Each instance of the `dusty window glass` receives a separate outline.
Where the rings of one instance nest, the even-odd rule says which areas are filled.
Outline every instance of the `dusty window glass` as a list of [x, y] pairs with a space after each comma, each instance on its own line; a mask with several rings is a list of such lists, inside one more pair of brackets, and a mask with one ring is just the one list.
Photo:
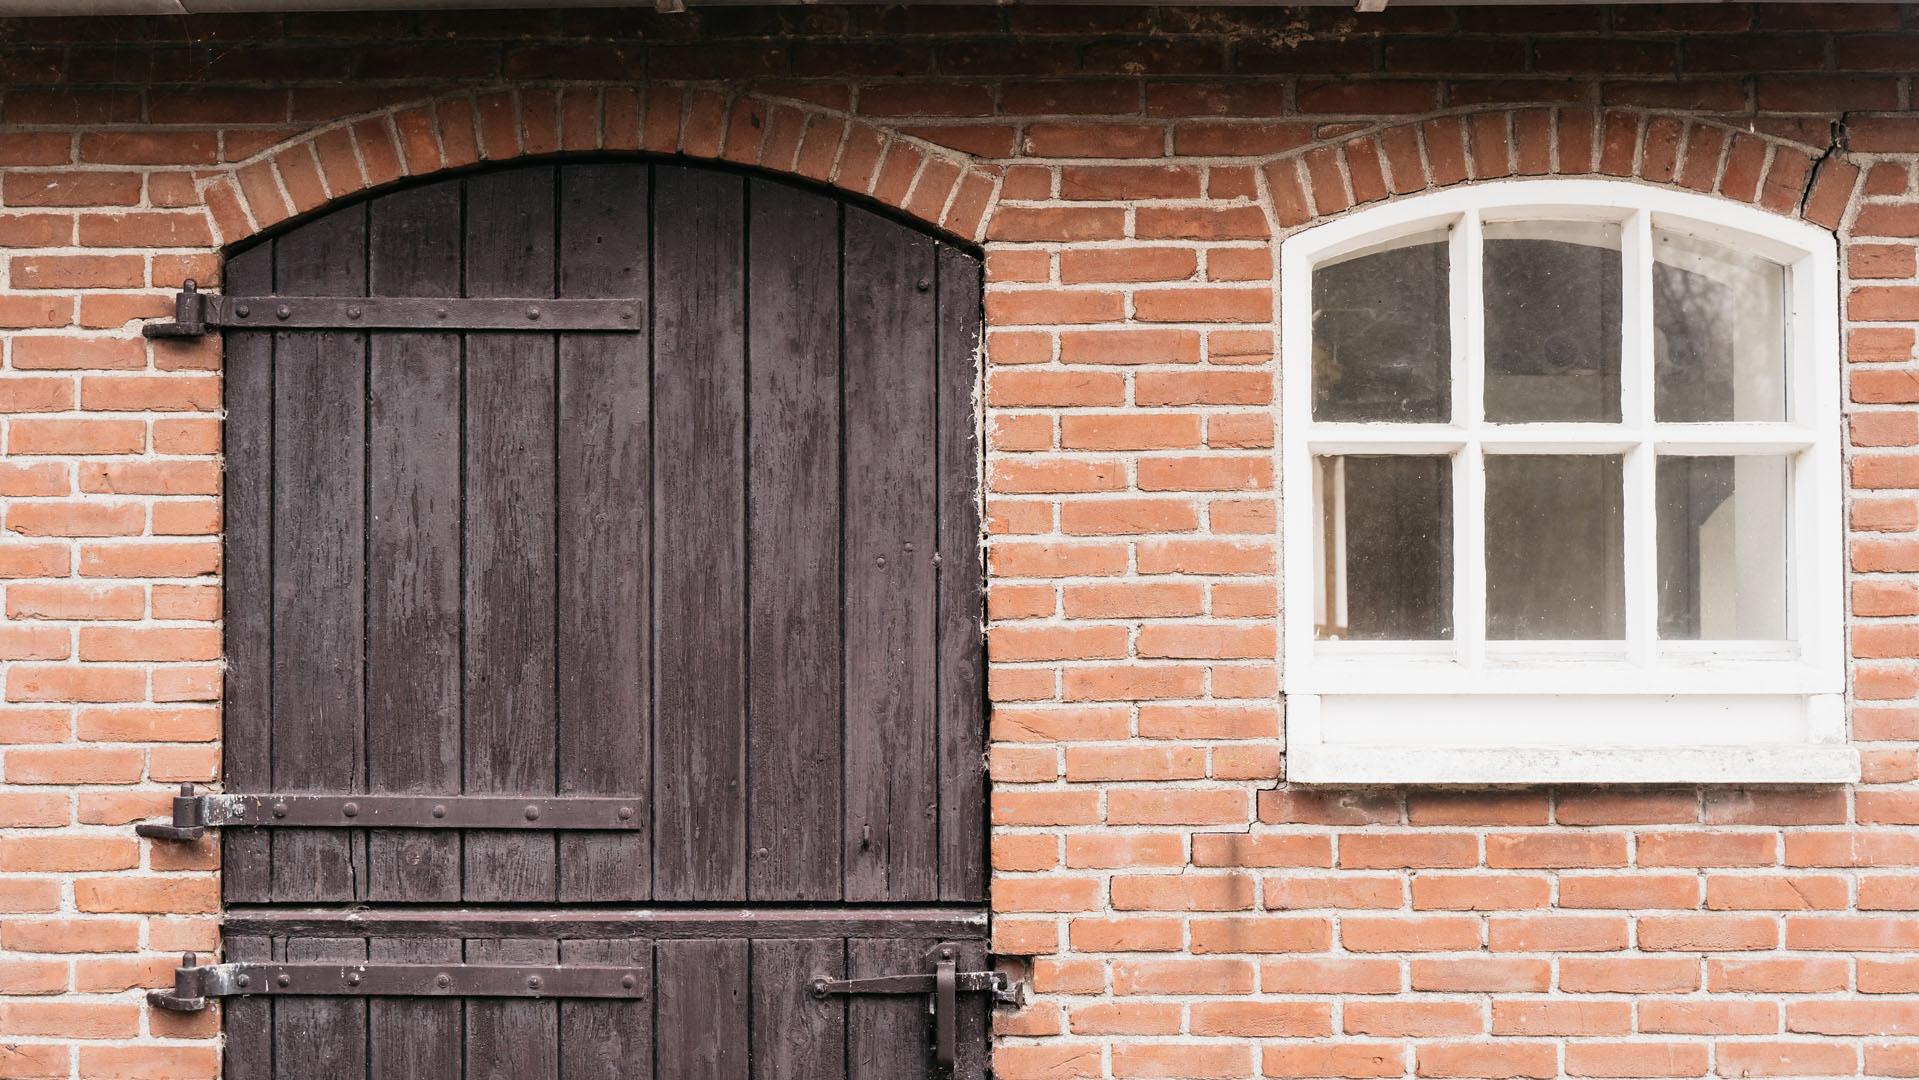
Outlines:
[[1623, 638], [1624, 624], [1622, 456], [1616, 455], [1489, 455], [1485, 460], [1486, 623], [1488, 639], [1574, 640]]
[[1428, 640], [1452, 637], [1453, 542], [1451, 460], [1444, 456], [1334, 456], [1315, 459], [1316, 628], [1319, 638]]
[[1783, 640], [1787, 630], [1787, 587], [1788, 459], [1782, 456], [1746, 455], [1731, 457], [1662, 457], [1656, 469], [1660, 637], [1669, 639]]
[[1446, 229], [1411, 236], [1316, 267], [1313, 273], [1313, 418], [1325, 422], [1389, 421], [1402, 422], [1445, 422], [1450, 416], [1450, 342], [1449, 255]]
[[1614, 222], [1489, 222], [1484, 226], [1483, 283], [1485, 302], [1485, 417], [1491, 422], [1536, 422], [1559, 421], [1618, 422], [1621, 414], [1621, 227]]
[[1706, 240], [1665, 229], [1653, 229], [1655, 417], [1665, 422], [1780, 421], [1786, 420], [1785, 268], [1769, 260]]

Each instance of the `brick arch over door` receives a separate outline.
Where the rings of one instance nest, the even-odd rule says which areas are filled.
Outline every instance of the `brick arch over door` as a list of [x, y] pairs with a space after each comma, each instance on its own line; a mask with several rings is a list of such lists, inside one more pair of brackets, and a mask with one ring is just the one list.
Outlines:
[[966, 155], [816, 103], [672, 84], [621, 83], [463, 92], [391, 107], [300, 133], [218, 172], [202, 173], [196, 183], [220, 243], [229, 246], [352, 196], [451, 170], [557, 155], [641, 152], [736, 164], [820, 183], [847, 195], [879, 203], [960, 241], [981, 241], [999, 193], [1000, 170]]
[[1706, 118], [1626, 109], [1597, 110], [1583, 107], [1528, 107], [1458, 112], [1349, 130], [1273, 158], [1264, 169], [1275, 225], [1282, 234], [1384, 199], [1478, 181], [1545, 176], [1585, 176], [1619, 178], [1712, 194], [1833, 229], [1840, 228], [1857, 196], [1863, 170], [1840, 154], [1785, 135], [1732, 126]]

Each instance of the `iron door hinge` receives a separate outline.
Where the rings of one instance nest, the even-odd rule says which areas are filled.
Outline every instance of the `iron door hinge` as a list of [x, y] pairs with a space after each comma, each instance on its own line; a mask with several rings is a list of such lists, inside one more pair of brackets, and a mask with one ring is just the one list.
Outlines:
[[174, 799], [169, 823], [143, 823], [135, 826], [139, 836], [188, 842], [201, 838], [209, 827], [393, 828], [512, 829], [629, 831], [647, 827], [637, 799], [612, 797], [456, 795], [422, 796], [266, 794], [197, 794], [192, 784], [184, 784]]
[[928, 953], [935, 967], [931, 973], [905, 974], [834, 980], [821, 976], [812, 980], [809, 988], [815, 997], [823, 998], [830, 995], [868, 995], [923, 994], [928, 996], [928, 1007], [932, 1021], [934, 1061], [942, 1069], [952, 1068], [957, 1059], [957, 995], [962, 992], [991, 993], [993, 1004], [1020, 1005], [1022, 987], [997, 970], [958, 971], [958, 946], [943, 942]]
[[176, 297], [173, 321], [146, 324], [141, 330], [148, 338], [193, 338], [218, 330], [352, 330], [377, 329], [453, 332], [470, 331], [518, 331], [541, 332], [574, 331], [636, 332], [644, 328], [639, 299], [543, 298], [335, 297], [299, 296], [226, 297], [201, 292], [194, 280], [188, 279]]
[[595, 998], [645, 1000], [647, 980], [639, 967], [307, 962], [198, 964], [197, 955], [189, 953], [175, 972], [175, 984], [172, 990], [152, 990], [147, 995], [150, 1004], [169, 1011], [190, 1012], [203, 1010], [211, 998], [260, 995], [426, 997]]

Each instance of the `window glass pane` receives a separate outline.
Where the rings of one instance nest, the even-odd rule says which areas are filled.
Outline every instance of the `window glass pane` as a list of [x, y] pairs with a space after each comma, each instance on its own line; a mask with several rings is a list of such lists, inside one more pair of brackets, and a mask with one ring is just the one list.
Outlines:
[[1741, 456], [1737, 457], [1662, 457], [1657, 466], [1659, 615], [1660, 636], [1673, 639], [1783, 640], [1786, 635], [1788, 488], [1786, 456]]
[[1601, 222], [1489, 222], [1484, 225], [1483, 280], [1485, 299], [1485, 417], [1493, 422], [1586, 421], [1616, 422], [1620, 419], [1621, 283], [1620, 226]]
[[1318, 421], [1445, 422], [1450, 416], [1450, 355], [1449, 258], [1446, 229], [1415, 235], [1316, 267], [1313, 276], [1313, 416]]
[[1622, 483], [1622, 458], [1617, 455], [1486, 456], [1486, 526], [1487, 626], [1489, 639], [1622, 639], [1624, 619]]
[[1452, 637], [1452, 571], [1451, 462], [1444, 456], [1347, 456], [1316, 458], [1315, 483], [1316, 625], [1319, 638], [1428, 640]]
[[1719, 244], [1663, 229], [1654, 229], [1655, 416], [1667, 422], [1778, 421], [1786, 420], [1785, 269], [1777, 263]]

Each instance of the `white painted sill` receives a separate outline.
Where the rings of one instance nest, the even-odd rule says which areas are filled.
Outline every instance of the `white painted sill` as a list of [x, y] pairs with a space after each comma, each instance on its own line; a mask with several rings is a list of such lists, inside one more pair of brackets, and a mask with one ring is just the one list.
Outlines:
[[1307, 785], [1429, 784], [1478, 786], [1682, 783], [1691, 784], [1843, 784], [1860, 780], [1860, 754], [1845, 740], [1842, 694], [1767, 693], [1685, 694], [1314, 694], [1287, 694], [1287, 781]]

